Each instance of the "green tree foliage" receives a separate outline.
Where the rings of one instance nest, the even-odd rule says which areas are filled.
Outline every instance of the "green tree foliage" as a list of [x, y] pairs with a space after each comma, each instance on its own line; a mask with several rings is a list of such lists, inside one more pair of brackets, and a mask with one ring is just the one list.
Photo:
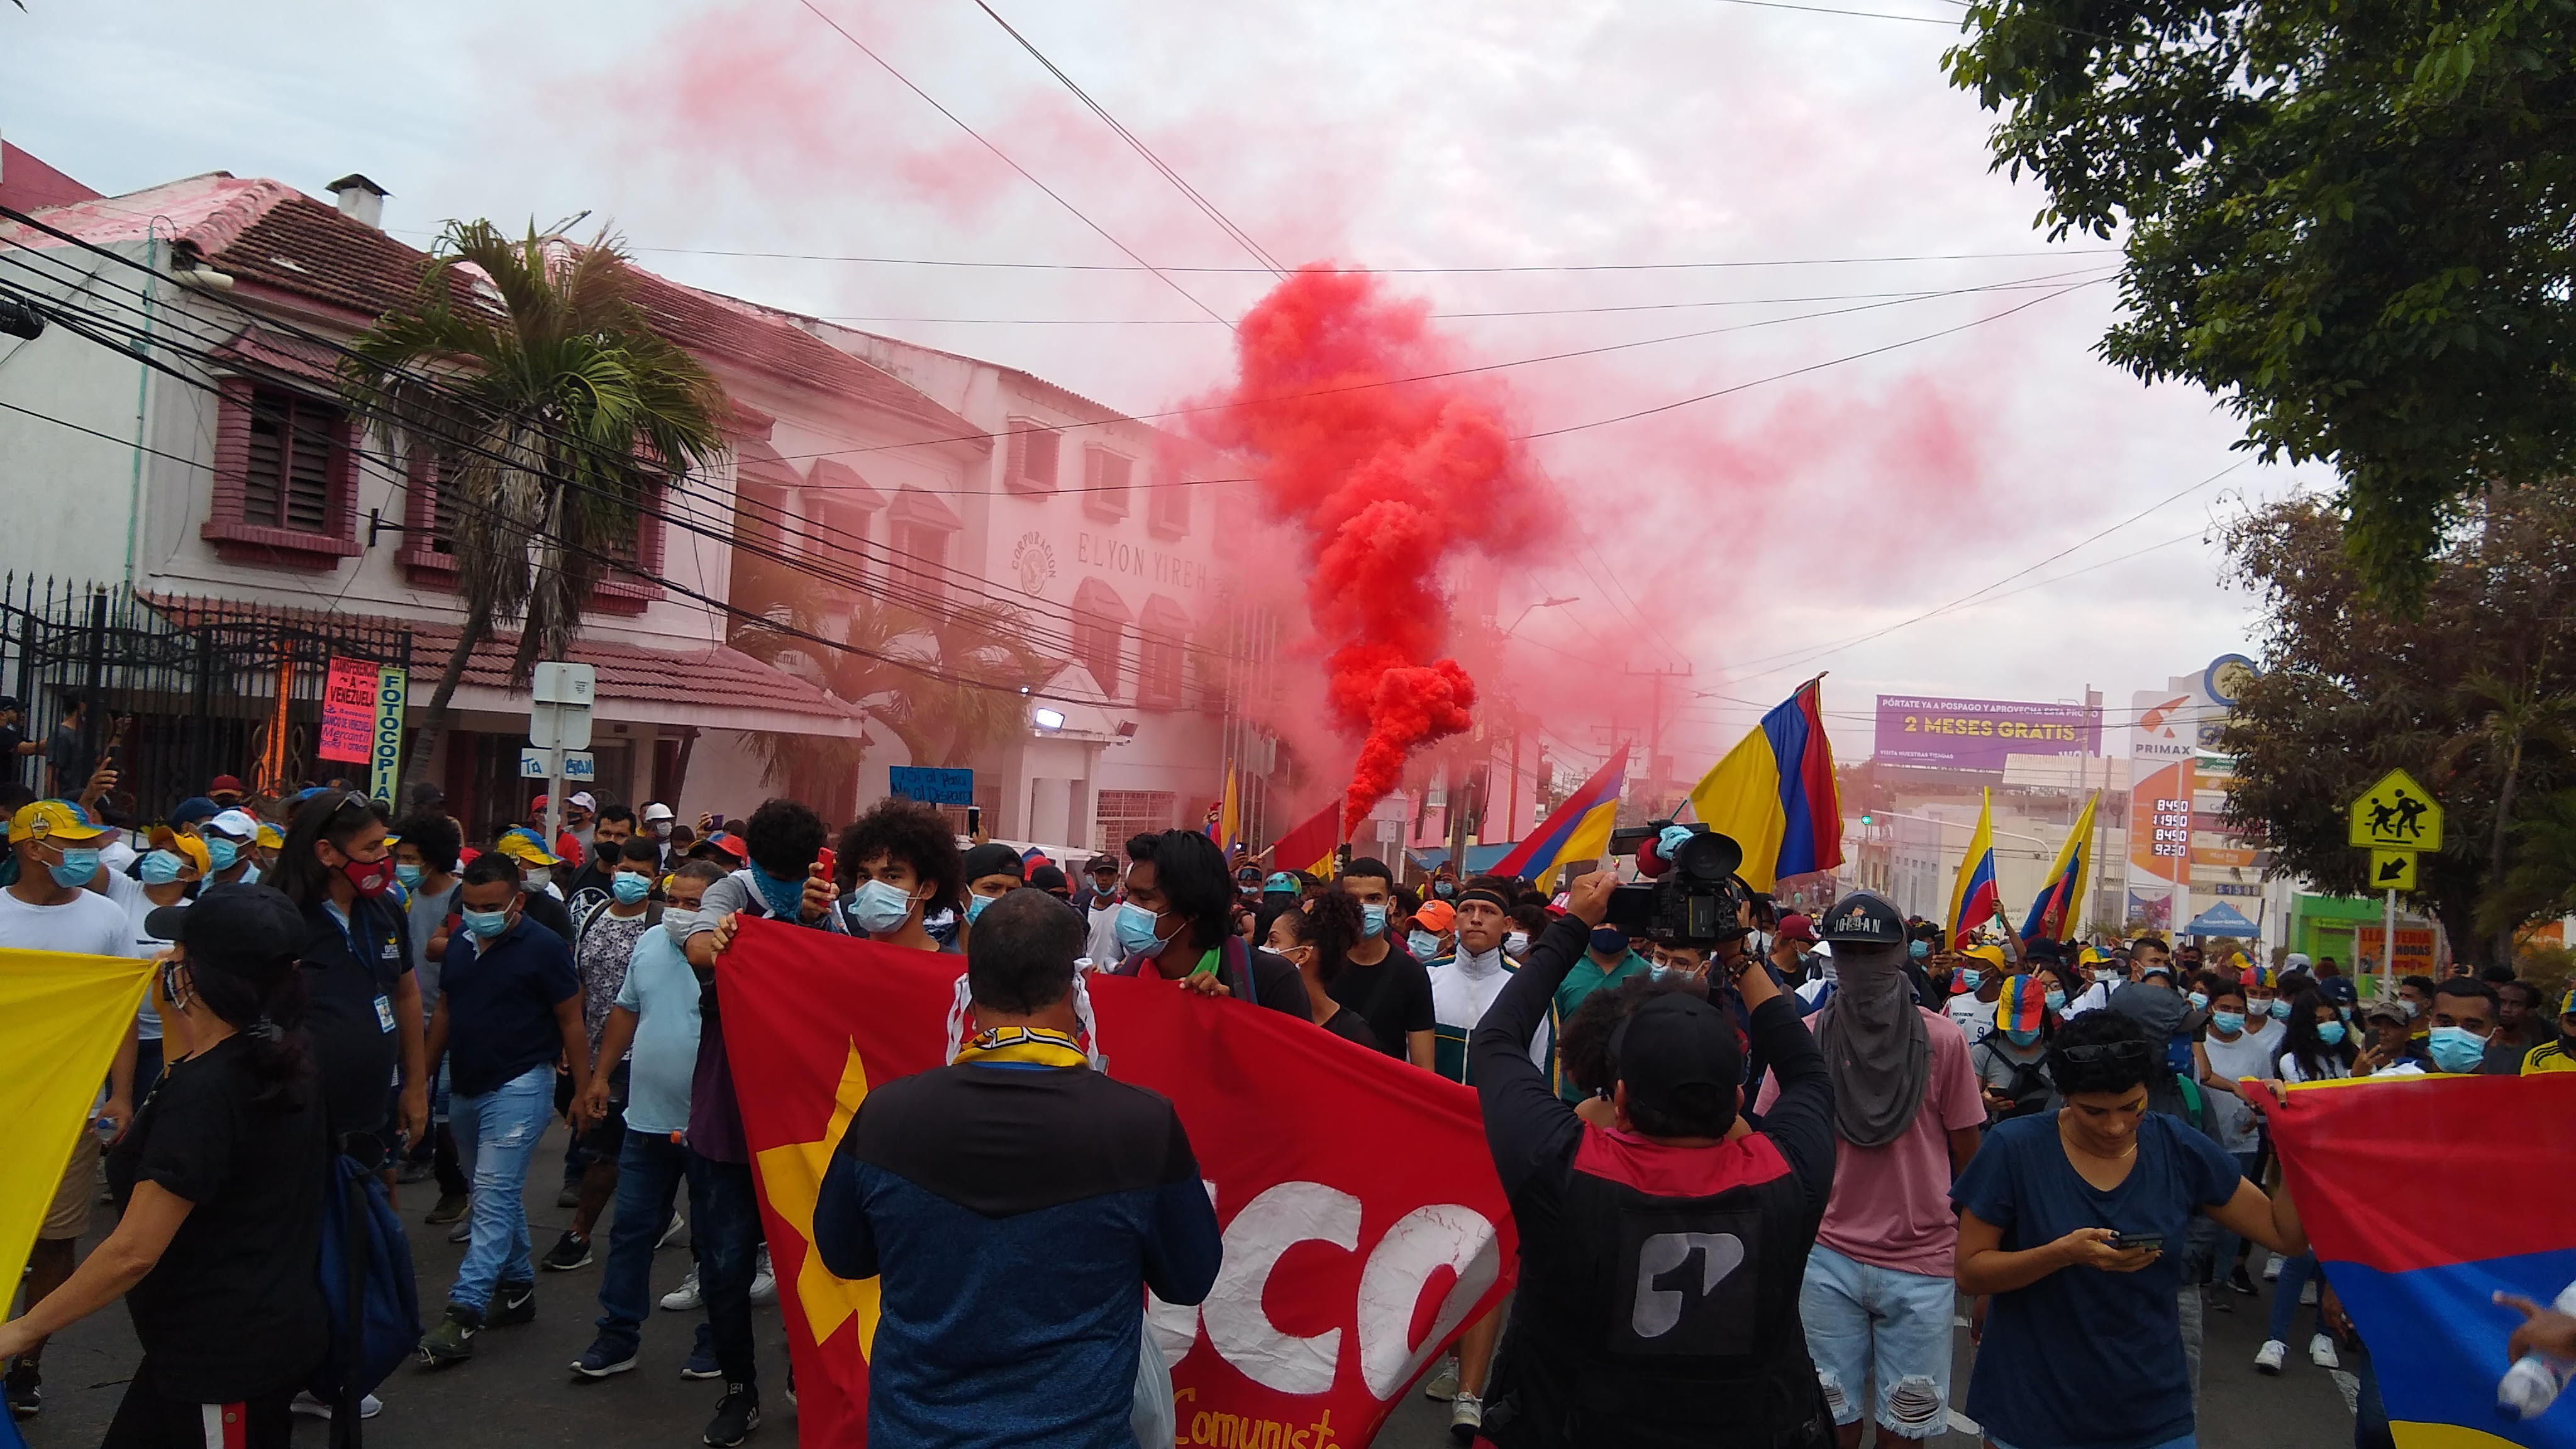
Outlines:
[[341, 383], [353, 409], [405, 445], [414, 486], [430, 476], [455, 499], [454, 558], [466, 615], [411, 758], [423, 768], [448, 725], [451, 700], [473, 650], [503, 622], [521, 622], [511, 678], [524, 684], [536, 660], [566, 657], [594, 582], [635, 537], [638, 514], [665, 482], [718, 460], [725, 453], [723, 390], [692, 356], [656, 333], [632, 298], [632, 270], [619, 244], [604, 232], [585, 248], [534, 229], [514, 241], [487, 221], [450, 222], [435, 245], [412, 299], [353, 340]]
[[2266, 457], [2330, 460], [2344, 479], [2348, 547], [2374, 592], [2412, 602], [2427, 584], [2444, 527], [2479, 490], [2576, 471], [2576, 399], [2568, 366], [2576, 306], [2569, 284], [2576, 220], [2576, 79], [2569, 66], [2576, 0], [2397, 0], [2354, 7], [2325, 0], [1975, 0], [1967, 40], [1946, 57], [1953, 82], [2003, 115], [1991, 138], [1997, 167], [2034, 174], [2052, 198], [2039, 220], [2056, 236], [2129, 228], [2121, 287], [2127, 315], [2101, 341], [2102, 355], [2148, 380], [2187, 379], [2222, 396]]
[[2556, 793], [2576, 787], [2576, 484], [2560, 481], [2468, 500], [2435, 546], [2418, 610], [2402, 611], [2370, 596], [2347, 548], [2342, 512], [2320, 499], [2296, 499], [2263, 509], [2229, 529], [2227, 548], [2265, 607], [2265, 675], [2248, 689], [2220, 746], [2237, 757], [2230, 821], [2276, 855], [2277, 865], [2341, 893], [2368, 894], [2367, 855], [2346, 844], [2348, 804], [2389, 768], [2405, 767], [2434, 793], [2448, 817], [2444, 851], [2421, 858], [2415, 902], [2440, 918], [2460, 955], [2494, 959], [2508, 952], [2498, 935], [2567, 899], [2576, 852], [2559, 848], [2553, 868], [2544, 823], [2576, 807]]

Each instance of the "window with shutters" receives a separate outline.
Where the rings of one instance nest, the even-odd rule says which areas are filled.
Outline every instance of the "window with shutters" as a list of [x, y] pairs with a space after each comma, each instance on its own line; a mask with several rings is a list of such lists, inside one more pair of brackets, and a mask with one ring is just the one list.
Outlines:
[[361, 551], [355, 537], [354, 503], [357, 429], [348, 413], [323, 397], [237, 375], [219, 383], [213, 507], [200, 532], [227, 561], [326, 572]]
[[1178, 539], [1187, 535], [1190, 523], [1192, 483], [1178, 474], [1158, 478], [1148, 489], [1148, 520], [1150, 533], [1159, 538]]
[[1073, 657], [1089, 672], [1105, 698], [1114, 701], [1119, 695], [1124, 634], [1132, 616], [1114, 589], [1098, 579], [1085, 579], [1076, 591], [1071, 612], [1071, 641]]
[[1052, 493], [1057, 489], [1061, 436], [1059, 432], [1031, 419], [1010, 417], [1007, 422], [1008, 438], [1005, 472], [1005, 486], [1019, 493]]
[[[456, 542], [463, 501], [443, 462], [423, 450], [414, 448], [405, 466], [404, 544], [397, 557], [408, 580], [416, 586], [455, 588], [457, 573]], [[594, 581], [589, 607], [613, 613], [636, 613], [665, 594], [658, 576], [664, 560], [661, 482], [649, 483], [631, 534], [593, 543], [609, 567]]]
[[1124, 519], [1128, 514], [1132, 459], [1105, 448], [1089, 447], [1085, 449], [1085, 512], [1091, 516], [1109, 520]]
[[1180, 707], [1184, 689], [1185, 641], [1192, 625], [1187, 614], [1178, 604], [1162, 594], [1148, 599], [1139, 626], [1137, 704], [1141, 707], [1168, 709]]
[[1123, 853], [1127, 841], [1137, 834], [1157, 832], [1174, 828], [1178, 802], [1177, 792], [1101, 789], [1097, 796], [1097, 850], [1106, 853]]

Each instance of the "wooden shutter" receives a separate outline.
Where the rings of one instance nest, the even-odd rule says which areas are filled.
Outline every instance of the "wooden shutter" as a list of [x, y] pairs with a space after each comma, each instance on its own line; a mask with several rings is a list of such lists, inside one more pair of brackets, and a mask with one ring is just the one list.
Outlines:
[[329, 528], [338, 436], [346, 421], [339, 409], [264, 387], [253, 393], [246, 472], [243, 479], [243, 522], [319, 535]]

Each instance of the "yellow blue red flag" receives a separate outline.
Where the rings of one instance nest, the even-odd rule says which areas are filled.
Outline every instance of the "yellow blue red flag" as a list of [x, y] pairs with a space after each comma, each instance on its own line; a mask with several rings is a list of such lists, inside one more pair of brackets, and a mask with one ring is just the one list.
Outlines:
[[91, 1110], [127, 1029], [131, 1026], [153, 964], [151, 960], [0, 949], [0, 1064], [0, 1181], [0, 1263], [24, 1264], [80, 1134], [89, 1130]]
[[1830, 743], [1822, 720], [1819, 677], [1799, 687], [1709, 771], [1688, 795], [1695, 815], [1713, 831], [1733, 838], [1744, 852], [1738, 874], [1755, 890], [1770, 891], [1779, 878], [1832, 869], [1841, 863], [1841, 817]]
[[1975, 928], [2002, 915], [1991, 824], [1991, 791], [1982, 792], [1981, 810], [1956, 879], [1951, 906], [1945, 923], [1951, 949], [1963, 949], [1966, 936]]
[[1527, 878], [1546, 889], [1566, 863], [1599, 859], [1608, 849], [1622, 795], [1628, 747], [1624, 745], [1592, 776], [1491, 868], [1494, 875]]

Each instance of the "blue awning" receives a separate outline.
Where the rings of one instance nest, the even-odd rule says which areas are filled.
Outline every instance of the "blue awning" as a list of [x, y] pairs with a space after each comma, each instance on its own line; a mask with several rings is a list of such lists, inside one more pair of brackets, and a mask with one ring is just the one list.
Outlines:
[[2227, 903], [2223, 901], [2194, 918], [2184, 929], [2184, 934], [2196, 936], [2250, 936], [2256, 932], [2256, 925]]

